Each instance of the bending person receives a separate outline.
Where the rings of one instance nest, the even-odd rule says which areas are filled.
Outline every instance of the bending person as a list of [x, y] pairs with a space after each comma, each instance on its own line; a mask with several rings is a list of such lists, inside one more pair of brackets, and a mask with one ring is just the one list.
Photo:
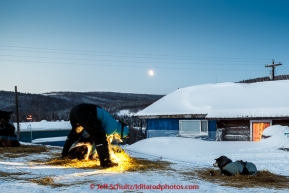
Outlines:
[[73, 143], [77, 141], [82, 135], [85, 130], [94, 142], [99, 159], [101, 167], [110, 167], [118, 164], [113, 162], [110, 157], [108, 145], [107, 136], [114, 134], [119, 134], [122, 138], [128, 136], [129, 131], [128, 127], [123, 124], [123, 123], [116, 120], [106, 111], [100, 107], [96, 105], [92, 104], [79, 104], [72, 109], [70, 113], [70, 121], [72, 129], [68, 135], [65, 143], [63, 148], [62, 155], [64, 157], [68, 155], [69, 150]]

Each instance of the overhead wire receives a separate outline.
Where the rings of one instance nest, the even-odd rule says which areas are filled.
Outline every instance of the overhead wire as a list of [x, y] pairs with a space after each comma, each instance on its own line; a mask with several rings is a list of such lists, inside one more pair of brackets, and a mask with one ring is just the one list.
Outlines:
[[289, 75], [289, 71], [288, 68], [284, 65], [279, 66], [284, 69], [284, 70], [288, 72]]
[[[107, 66], [114, 67], [127, 67], [144, 68], [149, 68], [144, 66], [128, 65], [122, 65], [104, 64], [81, 64], [69, 62], [51, 62], [37, 61], [19, 60], [10, 60], [0, 59], [2, 61], [8, 61], [32, 63], [36, 63], [51, 64], [66, 64], [77, 65], [88, 66], [86, 65], [95, 66], [100, 66], [109, 67]], [[166, 66], [168, 67], [162, 66], [155, 66], [152, 68], [170, 69], [186, 69], [203, 70], [218, 70], [235, 71], [266, 71], [264, 70], [246, 70], [234, 69], [230, 69], [212, 68], [203, 69], [205, 68], [184, 67], [172, 67]]]
[[[133, 63], [131, 62], [144, 63], [162, 63], [169, 64], [169, 63], [173, 64], [176, 62], [171, 62], [159, 61], [155, 62], [149, 61], [136, 61], [130, 60], [132, 61], [126, 60], [117, 60], [99, 59], [88, 59], [72, 58], [54, 57], [35, 56], [14, 55], [8, 54], [0, 54], [0, 56], [9, 57], [25, 58], [42, 59], [49, 59], [66, 60], [70, 60], [85, 61], [89, 61], [96, 62], [94, 61], [101, 62], [126, 62]], [[222, 63], [222, 65], [259, 65], [261, 64], [244, 63], [238, 64], [226, 63]], [[195, 63], [189, 62], [179, 62], [176, 64], [193, 64]], [[216, 65], [213, 63], [203, 63], [203, 65]], [[199, 64], [202, 62], [198, 62], [194, 64]]]
[[[0, 47], [9, 47], [26, 49], [40, 50], [44, 50], [63, 51], [67, 51], [71, 53], [63, 52], [56, 52], [32, 51], [30, 50], [30, 52], [35, 52], [50, 53], [69, 54], [75, 54], [75, 52], [79, 52], [78, 55], [80, 52], [89, 53], [93, 53], [93, 55], [102, 54], [108, 54], [127, 55], [131, 57], [134, 56], [154, 56], [163, 57], [165, 56], [170, 58], [159, 58], [162, 59], [173, 59], [170, 57], [173, 57], [177, 59], [184, 58], [192, 58], [190, 59], [200, 58], [204, 59], [206, 58], [213, 59], [232, 60], [238, 60], [242, 59], [251, 60], [270, 60], [272, 59], [262, 58], [264, 59], [248, 58], [229, 58], [215, 57], [211, 57], [205, 56], [207, 57], [201, 56], [203, 57], [197, 56], [174, 55], [160, 54], [143, 54], [137, 53], [117, 52], [105, 52], [86, 50], [80, 50], [64, 49], [44, 48], [27, 47], [21, 46], [10, 46], [0, 45]], [[0, 50], [19, 51], [24, 51], [29, 52], [29, 50], [2, 49], [4, 48], [0, 49]], [[110, 55], [108, 56], [112, 56], [114, 55]], [[107, 56], [109, 55], [104, 55]]]
[[[212, 70], [240, 71], [266, 71], [264, 70], [258, 70], [248, 69], [244, 70], [240, 69], [227, 69], [228, 66], [255, 66], [262, 65], [257, 61], [268, 60], [266, 59], [231, 58], [211, 57], [181, 56], [173, 55], [142, 54], [119, 52], [101, 52], [85, 50], [56, 49], [52, 48], [39, 48], [19, 46], [14, 46], [0, 45], [0, 50], [13, 52], [36, 53], [67, 55], [74, 55], [71, 57], [39, 56], [35, 56], [12, 54], [0, 54], [0, 58], [1, 61], [14, 62], [24, 62], [46, 64], [44, 63], [54, 64], [77, 65], [109, 66], [118, 67], [126, 67], [149, 68], [176, 69]], [[76, 56], [83, 56], [106, 57], [110, 58], [100, 59], [74, 58]], [[34, 61], [31, 59], [67, 60], [71, 60], [75, 62], [44, 61]], [[227, 66], [226, 68], [199, 68], [200, 64], [202, 66]], [[124, 65], [118, 63], [152, 64], [150, 66], [132, 65]], [[128, 60], [117, 60], [109, 59], [115, 57], [128, 58]], [[114, 64], [100, 64], [95, 62], [114, 62]], [[92, 62], [94, 63], [78, 63], [75, 61], [81, 61]], [[5, 59], [1, 58], [2, 57], [13, 57], [13, 59]], [[28, 58], [28, 60], [14, 59], [14, 58], [21, 58]], [[157, 64], [167, 64], [164, 66], [160, 66]], [[133, 60], [135, 59], [144, 59], [142, 60]], [[181, 66], [183, 65], [191, 65], [189, 66]], [[179, 62], [181, 61], [188, 61], [186, 62]], [[175, 66], [168, 66], [173, 65]]]

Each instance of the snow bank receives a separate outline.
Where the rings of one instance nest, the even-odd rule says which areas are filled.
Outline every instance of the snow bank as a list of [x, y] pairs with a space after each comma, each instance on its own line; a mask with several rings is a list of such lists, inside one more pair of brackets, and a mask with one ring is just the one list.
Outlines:
[[263, 135], [266, 136], [272, 136], [277, 134], [286, 128], [286, 125], [285, 127], [283, 126], [278, 125], [275, 125], [268, 127], [263, 131]]
[[[51, 122], [43, 120], [44, 121], [38, 122], [21, 122], [20, 125], [20, 131], [24, 131], [47, 130], [56, 130], [60, 129], [65, 130], [71, 130], [71, 125], [69, 121], [57, 121]], [[17, 128], [17, 123], [14, 123], [15, 128]]]
[[260, 143], [263, 146], [270, 147], [285, 148], [289, 148], [289, 128], [288, 126], [284, 126], [276, 125], [275, 126], [271, 126], [265, 129], [263, 133], [264, 136], [271, 136], [271, 137], [264, 139], [261, 140]]
[[32, 143], [37, 143], [52, 142], [64, 142], [66, 140], [67, 136], [63, 136], [61, 137], [56, 137], [44, 138], [40, 138], [32, 140]]

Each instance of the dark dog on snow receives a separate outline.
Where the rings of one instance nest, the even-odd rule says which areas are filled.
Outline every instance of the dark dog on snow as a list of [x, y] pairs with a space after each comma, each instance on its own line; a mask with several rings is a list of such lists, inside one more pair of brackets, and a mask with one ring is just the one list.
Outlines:
[[257, 173], [257, 169], [255, 165], [253, 163], [249, 162], [244, 162], [241, 160], [235, 161], [237, 162], [232, 162], [232, 160], [225, 156], [220, 156], [219, 158], [215, 159], [217, 161], [212, 165], [220, 168], [221, 172], [221, 174], [228, 175], [228, 176], [240, 174], [241, 175], [256, 175]]

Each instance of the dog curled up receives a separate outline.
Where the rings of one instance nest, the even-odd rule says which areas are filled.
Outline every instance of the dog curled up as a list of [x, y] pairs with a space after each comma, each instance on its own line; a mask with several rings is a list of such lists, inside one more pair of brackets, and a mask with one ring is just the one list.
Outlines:
[[245, 162], [241, 160], [235, 161], [237, 162], [232, 162], [232, 160], [225, 156], [220, 156], [219, 158], [215, 159], [217, 161], [212, 165], [215, 167], [219, 167], [221, 171], [221, 174], [227, 175], [228, 176], [240, 174], [241, 175], [248, 175], [253, 176], [257, 174], [257, 170], [256, 165], [250, 162]]

